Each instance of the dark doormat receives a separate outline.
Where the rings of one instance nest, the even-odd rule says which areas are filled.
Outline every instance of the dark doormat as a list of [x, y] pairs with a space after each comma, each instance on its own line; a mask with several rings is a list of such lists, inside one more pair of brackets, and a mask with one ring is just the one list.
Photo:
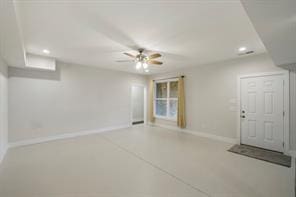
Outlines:
[[291, 157], [278, 152], [268, 150], [251, 146], [245, 145], [233, 145], [228, 151], [239, 154], [265, 161], [284, 166], [289, 167], [291, 167]]

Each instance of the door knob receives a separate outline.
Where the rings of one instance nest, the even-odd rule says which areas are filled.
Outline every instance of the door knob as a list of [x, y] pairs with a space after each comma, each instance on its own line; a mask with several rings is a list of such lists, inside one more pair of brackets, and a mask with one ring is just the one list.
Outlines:
[[244, 118], [245, 118], [245, 115], [242, 115], [239, 117]]
[[242, 113], [245, 113], [244, 109], [243, 111], [242, 109]]

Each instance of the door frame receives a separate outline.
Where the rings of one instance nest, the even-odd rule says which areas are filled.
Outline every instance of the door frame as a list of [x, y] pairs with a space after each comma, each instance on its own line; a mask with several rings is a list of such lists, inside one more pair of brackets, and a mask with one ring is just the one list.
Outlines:
[[285, 112], [283, 125], [284, 123], [284, 138], [283, 136], [284, 144], [284, 154], [289, 155], [290, 147], [289, 141], [290, 137], [289, 138], [290, 133], [289, 122], [290, 115], [289, 108], [289, 71], [285, 70], [282, 71], [268, 72], [250, 74], [246, 75], [239, 75], [237, 78], [237, 103], [238, 107], [237, 114], [237, 143], [241, 145], [241, 120], [240, 116], [241, 108], [241, 80], [245, 78], [261, 77], [266, 76], [275, 76], [280, 75], [284, 77], [284, 90], [283, 88], [284, 94], [284, 112]]
[[132, 91], [132, 87], [136, 86], [141, 87], [143, 87], [144, 91], [144, 99], [143, 97], [144, 101], [144, 125], [148, 124], [147, 123], [147, 86], [144, 84], [136, 83], [132, 83], [130, 86], [130, 122], [130, 126], [135, 126], [131, 123], [133, 123], [133, 108]]

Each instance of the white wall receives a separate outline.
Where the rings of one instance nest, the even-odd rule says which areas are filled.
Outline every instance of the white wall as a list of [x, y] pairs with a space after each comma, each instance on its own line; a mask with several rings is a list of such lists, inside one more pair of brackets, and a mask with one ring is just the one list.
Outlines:
[[46, 72], [23, 71], [19, 69], [9, 69], [9, 142], [13, 142], [22, 140], [80, 131], [91, 130], [115, 126], [121, 126], [130, 124], [130, 92], [131, 83], [137, 83], [146, 84], [146, 77], [127, 73], [63, 63], [58, 63], [58, 74], [54, 74]]
[[132, 101], [133, 113], [132, 111], [133, 117], [133, 121], [143, 121], [144, 119], [144, 87], [140, 86], [133, 86], [132, 89]]
[[7, 96], [8, 98], [7, 89], [8, 82], [7, 77], [7, 65], [5, 64], [0, 55], [0, 164], [6, 152], [7, 148], [7, 131], [8, 133], [7, 125], [8, 121], [7, 114], [8, 116], [7, 105]]
[[[236, 138], [237, 132], [237, 110], [239, 110], [237, 103], [237, 77], [240, 75], [244, 75], [254, 73], [278, 71], [276, 70], [283, 70], [275, 65], [274, 64], [269, 56], [265, 54], [250, 56], [230, 61], [221, 62], [213, 64], [190, 68], [167, 74], [157, 75], [152, 76], [153, 79], [168, 77], [179, 75], [185, 75], [186, 112], [187, 122], [187, 129], [194, 131], [203, 132], [229, 138]], [[169, 124], [174, 127], [177, 123], [160, 120], [156, 120], [156, 123], [163, 124]]]

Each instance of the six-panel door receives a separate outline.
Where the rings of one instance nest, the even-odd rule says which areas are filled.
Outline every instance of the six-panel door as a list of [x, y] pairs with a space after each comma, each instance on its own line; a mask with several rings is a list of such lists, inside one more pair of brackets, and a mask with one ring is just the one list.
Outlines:
[[284, 129], [283, 118], [284, 114], [284, 90], [283, 86], [284, 80], [282, 76], [278, 75], [270, 76], [255, 77], [245, 78], [241, 79], [241, 127], [241, 143], [244, 144], [255, 146], [271, 150], [282, 152], [284, 151], [283, 141]]

